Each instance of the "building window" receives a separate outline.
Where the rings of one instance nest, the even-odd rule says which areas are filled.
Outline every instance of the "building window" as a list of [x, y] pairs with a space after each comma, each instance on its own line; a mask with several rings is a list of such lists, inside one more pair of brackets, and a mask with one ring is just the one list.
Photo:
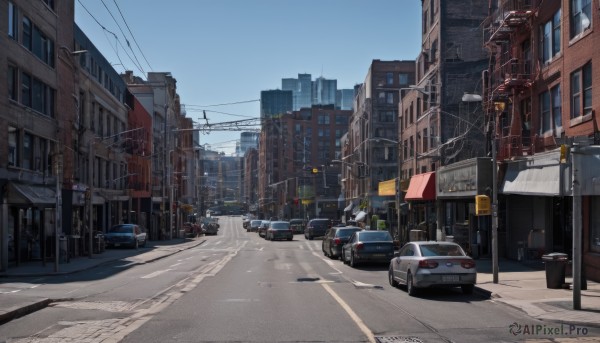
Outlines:
[[554, 129], [557, 136], [562, 132], [562, 108], [561, 95], [560, 84], [551, 89], [552, 106], [552, 110]]
[[389, 92], [387, 93], [386, 94], [386, 103], [389, 104], [394, 104], [394, 93], [390, 92]]
[[28, 17], [23, 17], [23, 28], [22, 45], [28, 49], [29, 50], [33, 49], [32, 48], [32, 27], [31, 22]]
[[571, 111], [570, 118], [573, 119], [585, 115], [591, 114], [592, 108], [592, 66], [590, 62], [582, 68], [576, 71], [571, 74]]
[[15, 66], [9, 65], [8, 68], [7, 78], [8, 84], [8, 96], [10, 100], [18, 101], [16, 100], [18, 100], [17, 89], [18, 91], [17, 76], [17, 70]]
[[25, 133], [23, 137], [23, 163], [22, 167], [25, 169], [32, 169], [33, 163], [33, 138], [31, 134]]
[[393, 85], [394, 81], [394, 77], [392, 72], [388, 72], [387, 74], [386, 72], [386, 81], [387, 85]]
[[570, 15], [571, 31], [571, 38], [575, 37], [591, 27], [591, 0], [571, 0], [571, 11]]
[[591, 216], [590, 221], [590, 245], [589, 247], [592, 252], [600, 253], [600, 196], [592, 196], [591, 199], [591, 207], [590, 212]]
[[8, 36], [13, 39], [17, 39], [18, 28], [17, 21], [17, 12], [16, 8], [13, 3], [9, 1], [8, 4]]
[[409, 75], [405, 73], [400, 73], [399, 76], [399, 84], [402, 85], [408, 85], [409, 81], [409, 79], [408, 81]]
[[340, 115], [336, 115], [335, 118], [335, 124], [338, 125], [348, 126], [348, 116]]
[[560, 48], [561, 27], [560, 22], [561, 12], [559, 9], [555, 14], [552, 19], [542, 25], [540, 31], [541, 43], [540, 49], [542, 52], [542, 59], [544, 63], [548, 62], [556, 55], [560, 52]]
[[328, 114], [318, 115], [318, 124], [325, 125], [329, 125], [330, 123], [330, 116]]
[[395, 114], [395, 112], [393, 111], [380, 111], [379, 114], [379, 121], [382, 122], [394, 122]]
[[543, 92], [540, 96], [540, 136], [552, 132], [559, 134], [562, 132], [562, 120], [561, 97], [560, 85], [557, 85], [549, 91]]
[[18, 129], [9, 125], [8, 130], [8, 166], [19, 166], [18, 159]]
[[50, 8], [54, 10], [54, 0], [42, 0], [43, 4], [44, 3]]
[[25, 73], [21, 73], [21, 103], [27, 107], [31, 107], [31, 76]]

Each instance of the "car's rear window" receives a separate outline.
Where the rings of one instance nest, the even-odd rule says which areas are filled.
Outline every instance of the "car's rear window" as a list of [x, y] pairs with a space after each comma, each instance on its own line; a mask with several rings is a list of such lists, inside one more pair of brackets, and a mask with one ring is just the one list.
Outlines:
[[109, 231], [109, 232], [114, 233], [129, 233], [133, 232], [133, 226], [131, 225], [120, 225], [118, 226], [113, 226]]
[[359, 240], [364, 242], [383, 241], [392, 241], [392, 238], [388, 231], [366, 231], [360, 233]]
[[420, 245], [421, 255], [424, 256], [466, 256], [462, 250], [459, 246], [450, 244], [427, 244], [425, 245]]
[[346, 238], [351, 236], [354, 232], [362, 230], [360, 229], [340, 229], [338, 230], [337, 231], [336, 236]]
[[252, 220], [251, 222], [251, 226], [259, 226], [262, 222], [262, 220]]
[[272, 222], [270, 226], [271, 229], [281, 230], [285, 230], [289, 229], [290, 225], [289, 223], [281, 222]]

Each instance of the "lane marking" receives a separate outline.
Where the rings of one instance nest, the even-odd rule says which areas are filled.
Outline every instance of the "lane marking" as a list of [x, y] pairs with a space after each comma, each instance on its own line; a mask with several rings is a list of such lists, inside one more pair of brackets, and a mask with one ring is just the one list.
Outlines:
[[151, 273], [141, 277], [139, 278], [146, 279], [153, 278], [164, 273], [169, 271], [173, 269], [168, 269], [162, 270]]
[[376, 343], [374, 335], [366, 325], [360, 318], [342, 298], [326, 283], [320, 283], [323, 287], [340, 305], [344, 309], [359, 328], [368, 339], [372, 343]]

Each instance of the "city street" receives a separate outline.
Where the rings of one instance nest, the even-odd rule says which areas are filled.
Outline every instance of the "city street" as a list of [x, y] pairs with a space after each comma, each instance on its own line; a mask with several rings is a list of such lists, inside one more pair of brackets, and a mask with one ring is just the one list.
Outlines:
[[[533, 319], [521, 311], [478, 295], [465, 296], [458, 290], [426, 290], [417, 297], [409, 297], [404, 289], [391, 287], [387, 282], [387, 266], [362, 266], [354, 270], [338, 260], [323, 257], [320, 240], [307, 241], [302, 235], [296, 235], [293, 241], [267, 241], [242, 229], [241, 217], [221, 217], [219, 235], [204, 237], [205, 242], [194, 247], [149, 263], [134, 263], [125, 259], [74, 274], [1, 280], [25, 293], [61, 300], [43, 309], [0, 326], [0, 342], [310, 342], [448, 342], [521, 341], [524, 337], [515, 337], [511, 328], [518, 325], [520, 329], [538, 327], [547, 331], [528, 337], [528, 341], [559, 336], [555, 330], [568, 330], [570, 326]], [[598, 335], [597, 329], [585, 327], [588, 336]]]

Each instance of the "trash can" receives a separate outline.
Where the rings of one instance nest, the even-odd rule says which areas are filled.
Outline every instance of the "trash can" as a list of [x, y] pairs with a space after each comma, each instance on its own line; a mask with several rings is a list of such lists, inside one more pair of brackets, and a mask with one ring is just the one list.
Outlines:
[[561, 289], [565, 281], [566, 268], [568, 261], [568, 254], [554, 252], [542, 256], [545, 266], [547, 288], [552, 289]]

